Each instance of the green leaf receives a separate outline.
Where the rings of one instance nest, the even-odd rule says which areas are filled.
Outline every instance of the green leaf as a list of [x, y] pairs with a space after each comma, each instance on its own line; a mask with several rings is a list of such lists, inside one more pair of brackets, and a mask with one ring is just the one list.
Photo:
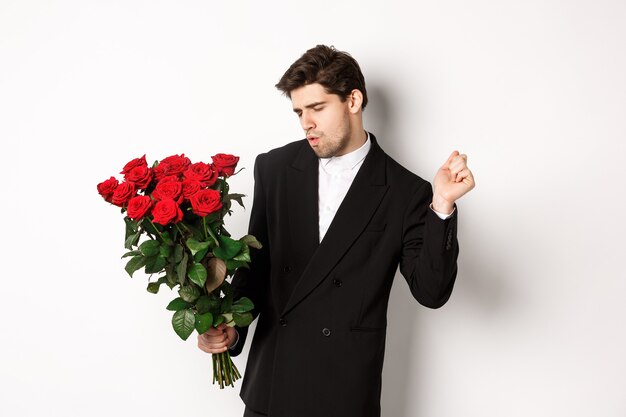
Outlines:
[[186, 340], [190, 336], [194, 329], [195, 325], [195, 319], [193, 311], [190, 309], [186, 309], [184, 310], [176, 311], [173, 316], [172, 320], [172, 324], [175, 331], [181, 339]]
[[242, 244], [242, 248], [241, 252], [234, 257], [233, 260], [247, 262], [251, 262], [250, 254], [250, 250], [248, 246], [244, 244], [243, 246]]
[[199, 314], [203, 314], [210, 311], [215, 314], [219, 314], [220, 300], [206, 295], [203, 295], [196, 301], [195, 306], [196, 309]]
[[224, 260], [229, 260], [236, 256], [241, 250], [243, 243], [226, 236], [219, 236], [220, 246], [214, 249], [213, 252], [215, 256]]
[[129, 260], [125, 267], [125, 269], [130, 276], [132, 277], [134, 272], [145, 266], [146, 260], [145, 256], [139, 255], [134, 257]]
[[178, 282], [182, 285], [184, 285], [187, 273], [188, 259], [188, 255], [186, 251], [185, 251], [182, 259], [179, 264], [178, 264], [176, 269], [178, 277]]
[[231, 327], [234, 326], [235, 323], [233, 321], [233, 314], [231, 313], [224, 313], [220, 316], [224, 317], [224, 322]]
[[195, 328], [199, 334], [203, 334], [211, 328], [213, 323], [213, 315], [209, 312], [203, 314], [199, 314], [195, 316]]
[[148, 274], [157, 273], [163, 270], [167, 262], [166, 259], [157, 255], [158, 256], [152, 256], [146, 258], [145, 272]]
[[227, 268], [229, 271], [233, 271], [241, 267], [249, 267], [248, 263], [244, 261], [231, 260], [227, 260], [226, 263]]
[[154, 236], [159, 236], [160, 233], [156, 226], [146, 217], [145, 216], [142, 220], [141, 225], [143, 229]]
[[199, 288], [193, 285], [185, 285], [187, 286], [183, 286], [179, 291], [179, 294], [182, 299], [187, 302], [192, 303], [196, 301], [199, 298], [200, 294]]
[[201, 242], [194, 239], [188, 239], [186, 242], [187, 247], [189, 248], [192, 254], [193, 255], [208, 248], [210, 243], [206, 242]]
[[242, 198], [246, 196], [243, 194], [228, 194], [227, 197], [229, 200], [233, 200], [237, 202], [241, 207], [245, 208], [245, 207], [242, 200]]
[[232, 313], [242, 313], [250, 311], [254, 308], [254, 304], [253, 303], [250, 299], [246, 297], [242, 297], [232, 304], [231, 309]]
[[193, 263], [187, 274], [190, 280], [199, 286], [203, 287], [206, 281], [207, 277], [207, 271], [203, 265], [199, 263]]
[[126, 238], [124, 246], [125, 248], [130, 250], [134, 246], [136, 246], [139, 240], [141, 233], [142, 232], [137, 232], [135, 233], [130, 235]]
[[239, 240], [248, 246], [256, 249], [260, 249], [262, 248], [262, 244], [252, 235], [247, 235], [243, 237]]
[[168, 245], [161, 245], [159, 249], [160, 256], [167, 258], [171, 255], [172, 251], [172, 246]]
[[167, 280], [167, 283], [170, 288], [170, 289], [177, 285], [177, 275], [175, 271], [175, 265], [170, 262], [168, 262], [165, 267], [165, 276]]
[[177, 244], [174, 250], [174, 259], [173, 259], [176, 264], [180, 263], [183, 258], [184, 250], [183, 246], [179, 244]]
[[144, 256], [151, 257], [157, 255], [159, 252], [160, 243], [158, 241], [154, 240], [148, 240], [144, 242], [139, 246], [139, 249]]
[[216, 327], [217, 327], [224, 322], [224, 317], [221, 315], [219, 315], [214, 321], [213, 326]]
[[155, 294], [157, 294], [159, 290], [161, 284], [166, 283], [167, 283], [167, 278], [165, 277], [160, 277], [156, 282], [152, 282], [148, 284], [147, 289], [148, 292]]
[[193, 256], [195, 262], [200, 262], [205, 257], [209, 250], [209, 248], [207, 248], [198, 252], [194, 255]]
[[138, 223], [128, 217], [124, 217], [125, 225], [125, 239], [127, 239], [130, 235], [135, 234], [138, 230]]
[[243, 313], [233, 313], [233, 319], [236, 325], [240, 327], [245, 327], [250, 325], [253, 320], [253, 317], [251, 313], [247, 312]]
[[180, 311], [189, 307], [190, 307], [190, 304], [182, 299], [182, 298], [178, 297], [170, 302], [166, 308], [167, 310], [174, 311]]
[[[171, 246], [174, 243], [172, 239], [167, 231], [165, 231], [161, 233], [161, 237], [163, 241], [167, 246]], [[176, 230], [175, 228], [174, 230]]]
[[141, 252], [137, 250], [133, 250], [126, 253], [121, 257], [122, 259], [126, 257], [133, 256], [141, 255]]

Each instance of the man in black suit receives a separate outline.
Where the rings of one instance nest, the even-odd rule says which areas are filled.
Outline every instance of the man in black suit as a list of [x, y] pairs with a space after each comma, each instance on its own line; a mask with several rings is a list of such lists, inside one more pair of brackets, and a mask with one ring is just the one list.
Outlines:
[[[238, 271], [233, 281], [237, 296], [247, 296], [255, 302], [254, 316], [258, 318], [240, 394], [246, 406], [244, 417], [379, 417], [382, 369], [385, 344], [387, 307], [392, 281], [398, 265], [415, 299], [429, 308], [439, 308], [449, 299], [456, 276], [458, 251], [456, 200], [475, 186], [466, 156], [454, 151], [436, 174], [433, 185], [405, 169], [383, 152], [373, 134], [363, 130], [362, 111], [368, 102], [364, 78], [356, 61], [346, 53], [321, 45], [309, 50], [290, 67], [277, 85], [291, 100], [307, 138], [257, 156], [254, 172], [255, 184], [249, 231], [265, 246], [252, 254], [251, 269]], [[218, 353], [230, 348], [232, 357], [240, 353], [246, 340], [247, 328], [222, 326], [199, 336], [199, 348], [210, 353]]]

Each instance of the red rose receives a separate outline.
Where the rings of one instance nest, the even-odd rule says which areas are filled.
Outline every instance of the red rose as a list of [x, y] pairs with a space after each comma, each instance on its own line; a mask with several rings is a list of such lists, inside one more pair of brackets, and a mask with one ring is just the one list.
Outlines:
[[145, 216], [152, 206], [152, 200], [147, 196], [135, 196], [128, 201], [127, 213], [128, 217], [134, 220], [139, 220]]
[[202, 183], [204, 186], [209, 187], [215, 183], [218, 177], [218, 173], [216, 169], [211, 165], [207, 164], [203, 162], [198, 162], [190, 165], [184, 174], [185, 178], [192, 180], [196, 180]]
[[167, 177], [162, 180], [158, 182], [151, 196], [157, 200], [171, 199], [179, 204], [183, 201], [182, 186], [182, 182], [176, 180], [174, 181]]
[[179, 182], [180, 180], [178, 176], [176, 175], [168, 175], [163, 177], [158, 181], [161, 182]]
[[126, 164], [121, 172], [121, 174], [127, 175], [132, 169], [141, 166], [146, 166], [147, 168], [147, 163], [145, 158], [145, 154], [140, 158], [136, 158], [130, 161]]
[[237, 164], [239, 160], [239, 157], [228, 154], [219, 153], [212, 157], [213, 163], [218, 170], [220, 175], [230, 176], [233, 175]]
[[191, 163], [189, 159], [182, 154], [180, 155], [173, 155], [166, 158], [161, 161], [155, 168], [155, 174], [157, 179], [159, 180], [165, 176], [172, 175], [178, 175], [183, 174]]
[[129, 171], [124, 177], [125, 181], [131, 182], [135, 184], [136, 188], [141, 189], [146, 189], [150, 183], [152, 179], [153, 175], [152, 170], [146, 166], [138, 166]]
[[153, 222], [160, 224], [164, 226], [170, 223], [176, 223], [180, 222], [183, 218], [183, 214], [178, 204], [174, 200], [170, 199], [165, 199], [157, 202], [152, 210]]
[[122, 207], [133, 197], [135, 196], [135, 187], [133, 183], [128, 182], [124, 182], [119, 184], [114, 193], [112, 197], [112, 201], [111, 202], [115, 205]]
[[102, 182], [97, 185], [98, 192], [107, 202], [111, 202], [112, 197], [115, 191], [119, 184], [118, 180], [111, 176], [109, 179]]
[[203, 217], [221, 210], [222, 207], [221, 196], [219, 191], [211, 189], [204, 189], [206, 190], [201, 190], [194, 194], [190, 199], [193, 211], [196, 215]]
[[192, 195], [199, 191], [203, 188], [203, 185], [198, 181], [189, 179], [185, 179], [182, 183], [182, 188], [183, 186], [182, 192], [185, 199], [189, 200]]

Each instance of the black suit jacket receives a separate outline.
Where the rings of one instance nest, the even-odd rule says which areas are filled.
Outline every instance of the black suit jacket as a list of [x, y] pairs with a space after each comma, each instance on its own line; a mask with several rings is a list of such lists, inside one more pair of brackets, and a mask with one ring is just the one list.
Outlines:
[[[372, 146], [321, 243], [318, 230], [318, 159], [305, 139], [257, 156], [254, 170], [255, 184], [249, 231], [264, 245], [262, 250], [254, 251], [251, 269], [238, 272], [233, 280], [236, 295], [250, 297], [255, 303], [254, 314], [258, 319], [240, 394], [246, 405], [252, 409], [276, 417], [380, 417], [381, 377], [385, 345], [387, 306], [392, 283], [398, 264], [414, 298], [426, 307], [439, 308], [449, 299], [456, 276], [458, 249], [456, 234], [457, 213], [443, 221], [428, 207], [432, 199], [431, 184], [405, 169], [383, 152], [371, 134]], [[236, 356], [242, 351], [248, 328], [238, 328], [240, 339], [231, 355]]]

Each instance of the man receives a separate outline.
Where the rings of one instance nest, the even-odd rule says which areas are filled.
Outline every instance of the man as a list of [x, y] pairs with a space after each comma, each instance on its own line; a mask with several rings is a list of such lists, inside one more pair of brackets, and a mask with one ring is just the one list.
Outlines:
[[[365, 81], [357, 63], [349, 54], [321, 45], [309, 50], [288, 69], [277, 85], [291, 100], [307, 138], [257, 156], [254, 170], [255, 184], [249, 231], [265, 246], [254, 253], [251, 269], [239, 271], [233, 281], [238, 296], [247, 296], [254, 301], [258, 322], [252, 343], [240, 394], [246, 406], [244, 417], [380, 417], [381, 377], [385, 344], [387, 303], [398, 263], [416, 301], [430, 308], [440, 308], [450, 296], [456, 276], [458, 249], [456, 234], [457, 217], [455, 201], [474, 187], [474, 179], [466, 163], [467, 157], [454, 151], [436, 174], [433, 185], [405, 169], [383, 152], [374, 135], [363, 130], [362, 111], [368, 102]], [[248, 329], [222, 326], [199, 336], [199, 348], [210, 353], [218, 353], [230, 348], [232, 357], [241, 353]]]

